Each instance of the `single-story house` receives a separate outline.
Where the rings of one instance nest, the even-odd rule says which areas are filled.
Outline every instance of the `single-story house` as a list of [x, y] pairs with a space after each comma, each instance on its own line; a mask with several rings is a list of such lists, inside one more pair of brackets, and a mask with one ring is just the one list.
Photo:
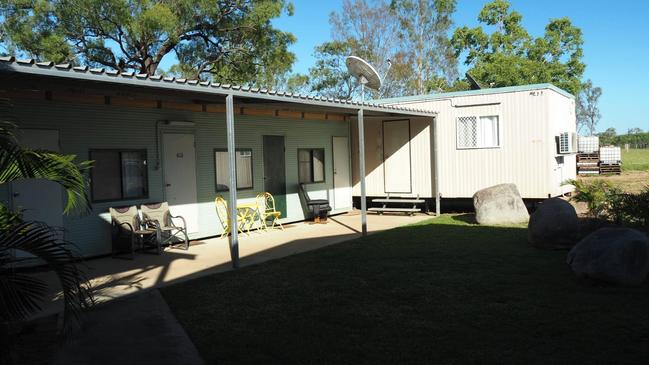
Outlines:
[[[515, 183], [524, 199], [536, 200], [560, 195], [572, 190], [571, 186], [561, 185], [565, 181], [576, 177], [575, 148], [562, 151], [558, 148], [559, 135], [568, 136], [572, 145], [576, 130], [575, 97], [549, 83], [414, 96], [377, 100], [382, 105], [419, 108], [438, 114], [433, 124], [430, 119], [415, 117], [396, 119], [366, 118], [364, 125], [367, 197], [397, 196], [422, 198], [433, 204], [434, 198], [451, 199], [470, 198], [478, 190], [501, 183]], [[354, 197], [360, 196], [358, 169], [358, 132], [353, 124], [352, 138]]]
[[[253, 200], [258, 192], [269, 191], [275, 196], [284, 223], [305, 220], [307, 210], [297, 185], [305, 182], [310, 197], [330, 200], [334, 214], [352, 210], [353, 197], [361, 198], [361, 180], [366, 180], [366, 197], [393, 196], [425, 198], [439, 212], [441, 198], [470, 198], [476, 190], [499, 183], [516, 182], [524, 198], [540, 199], [563, 194], [562, 181], [575, 176], [575, 155], [558, 153], [556, 139], [562, 132], [575, 133], [575, 98], [549, 84], [428, 95], [364, 102], [317, 97], [203, 81], [153, 76], [0, 57], [0, 96], [11, 100], [21, 133], [20, 139], [26, 146], [77, 155], [80, 159], [95, 161], [90, 176], [91, 214], [79, 217], [62, 215], [63, 198], [59, 186], [42, 181], [24, 181], [0, 188], [0, 198], [14, 207], [25, 208], [25, 217], [65, 228], [65, 238], [78, 244], [84, 256], [104, 255], [111, 252], [110, 207], [169, 201], [172, 211], [187, 218], [190, 240], [222, 234], [214, 203], [217, 194], [241, 202]], [[364, 123], [365, 151], [359, 149], [358, 119], [362, 114]], [[230, 186], [230, 170], [236, 177], [236, 187]], [[365, 153], [365, 167], [360, 165], [360, 154]]]
[[[217, 217], [214, 201], [217, 194], [229, 198], [228, 132], [233, 132], [236, 155], [236, 197], [239, 202], [253, 201], [257, 193], [267, 191], [274, 195], [284, 223], [304, 220], [307, 209], [298, 191], [298, 183], [305, 183], [311, 199], [329, 199], [334, 214], [349, 211], [352, 207], [350, 130], [359, 110], [368, 118], [391, 119], [423, 118], [432, 123], [436, 113], [410, 108], [324, 98], [194, 80], [119, 72], [5, 57], [0, 57], [0, 97], [9, 98], [14, 106], [13, 112], [21, 131], [19, 138], [25, 146], [76, 155], [80, 160], [94, 160], [90, 175], [90, 194], [92, 213], [83, 217], [62, 215], [63, 198], [61, 189], [54, 183], [29, 180], [1, 187], [0, 198], [15, 208], [22, 207], [26, 219], [42, 221], [54, 226], [64, 227], [66, 239], [79, 245], [84, 256], [96, 256], [111, 253], [111, 229], [108, 208], [168, 200], [173, 213], [186, 217], [190, 240], [222, 234], [223, 229]], [[227, 128], [229, 100], [233, 129]]]

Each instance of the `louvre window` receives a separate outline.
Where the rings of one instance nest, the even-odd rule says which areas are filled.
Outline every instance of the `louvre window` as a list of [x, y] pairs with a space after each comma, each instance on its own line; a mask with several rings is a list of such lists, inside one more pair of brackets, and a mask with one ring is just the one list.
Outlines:
[[499, 120], [498, 116], [465, 116], [457, 118], [457, 149], [487, 148], [500, 147]]
[[[252, 149], [237, 149], [235, 156], [236, 180], [238, 190], [249, 189], [253, 189], [253, 180]], [[216, 191], [229, 191], [229, 175], [228, 154], [227, 150], [215, 150]]]
[[93, 202], [123, 200], [144, 198], [148, 198], [148, 185], [146, 155], [146, 150], [128, 150], [97, 149], [89, 151], [90, 158], [93, 162], [93, 167], [91, 170], [91, 192]]
[[300, 183], [314, 183], [323, 182], [325, 179], [324, 167], [325, 169], [324, 154], [324, 149], [320, 148], [321, 149], [298, 149], [298, 175]]

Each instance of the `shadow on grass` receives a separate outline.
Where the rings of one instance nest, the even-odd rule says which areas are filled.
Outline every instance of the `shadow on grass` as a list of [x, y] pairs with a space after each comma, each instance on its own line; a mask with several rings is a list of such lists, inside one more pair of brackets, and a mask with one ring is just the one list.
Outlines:
[[167, 287], [162, 290], [164, 296], [208, 363], [553, 363], [595, 363], [609, 360], [621, 363], [641, 363], [649, 357], [649, 323], [647, 287], [635, 288], [594, 287], [579, 284], [565, 262], [565, 252], [536, 250], [526, 242], [527, 229], [518, 227], [489, 227], [470, 225], [461, 217], [443, 216], [425, 223], [402, 227], [337, 245]]
[[464, 214], [460, 214], [451, 216], [453, 220], [470, 224], [477, 224], [474, 213], [466, 213]]

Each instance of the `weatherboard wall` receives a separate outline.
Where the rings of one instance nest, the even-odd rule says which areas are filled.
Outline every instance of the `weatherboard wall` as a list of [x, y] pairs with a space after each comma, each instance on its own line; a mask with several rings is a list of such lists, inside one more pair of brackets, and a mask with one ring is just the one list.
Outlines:
[[[571, 98], [567, 98], [557, 93], [548, 93], [550, 111], [549, 127], [547, 138], [553, 139], [562, 132], [572, 132], [576, 133], [576, 115], [575, 100]], [[558, 154], [556, 146], [550, 146], [548, 153], [555, 157], [554, 161], [550, 159], [551, 183], [553, 189], [552, 196], [560, 195], [573, 190], [574, 186], [566, 184], [567, 180], [576, 179], [576, 154]]]
[[[366, 185], [366, 196], [387, 196], [385, 176], [388, 172], [385, 165], [384, 134], [383, 122], [409, 120], [409, 156], [403, 155], [399, 156], [400, 160], [393, 163], [410, 167], [410, 192], [390, 192], [393, 196], [430, 198], [434, 197], [433, 174], [433, 168], [431, 156], [431, 149], [433, 145], [431, 141], [432, 131], [431, 124], [434, 118], [416, 118], [393, 118], [389, 119], [375, 118], [364, 118]], [[353, 121], [351, 126], [353, 187], [353, 196], [360, 196], [359, 152], [358, 147], [358, 133], [357, 122]]]
[[[560, 132], [574, 131], [574, 99], [551, 88], [522, 90], [513, 89], [500, 93], [477, 94], [473, 93], [453, 95], [447, 98], [436, 97], [430, 100], [398, 100], [394, 102], [398, 105], [419, 108], [437, 112], [437, 160], [439, 164], [439, 192], [443, 198], [469, 198], [478, 190], [501, 183], [515, 183], [524, 198], [544, 198], [561, 194], [567, 188], [562, 188], [557, 168], [555, 136]], [[500, 146], [494, 148], [458, 149], [456, 131], [456, 118], [469, 115], [486, 116], [495, 115], [499, 116]], [[574, 156], [565, 156], [563, 170], [564, 176], [569, 177], [575, 170]], [[422, 167], [419, 173], [426, 173]]]
[[[166, 120], [195, 122], [194, 127], [161, 127], [160, 132], [194, 133], [195, 137], [196, 152], [197, 202], [199, 209], [199, 232], [190, 238], [199, 238], [220, 234], [222, 230], [215, 211], [214, 198], [219, 193], [227, 199], [227, 193], [216, 192], [215, 181], [214, 148], [226, 148], [225, 114], [165, 109], [123, 107], [112, 105], [89, 105], [41, 100], [13, 98], [14, 112], [21, 128], [50, 129], [59, 129], [61, 150], [65, 154], [75, 154], [81, 159], [89, 159], [89, 149], [108, 148], [146, 149], [147, 153], [149, 198], [143, 199], [93, 203], [91, 214], [83, 216], [64, 216], [65, 238], [77, 244], [84, 256], [108, 254], [111, 250], [110, 222], [107, 207], [130, 205], [164, 200], [164, 190], [162, 168], [158, 168], [158, 156], [156, 150], [156, 124]], [[325, 148], [325, 182], [316, 184], [309, 184], [307, 188], [312, 198], [333, 198], [332, 136], [349, 136], [349, 121], [335, 121], [235, 115], [236, 148], [252, 148], [254, 189], [238, 191], [239, 201], [253, 200], [257, 193], [264, 190], [262, 144], [263, 135], [285, 135], [285, 150], [287, 197], [287, 215], [282, 222], [298, 221], [305, 219], [305, 211], [298, 195], [297, 150], [301, 148]], [[4, 191], [5, 201], [9, 200], [8, 192]]]

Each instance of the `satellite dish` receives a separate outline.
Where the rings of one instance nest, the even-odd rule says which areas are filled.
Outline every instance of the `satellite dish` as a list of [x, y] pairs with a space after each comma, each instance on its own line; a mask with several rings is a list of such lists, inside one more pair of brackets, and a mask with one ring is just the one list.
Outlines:
[[471, 87], [471, 90], [477, 90], [482, 89], [481, 85], [480, 85], [476, 79], [475, 79], [467, 72], [465, 75]]
[[346, 58], [346, 63], [349, 73], [358, 79], [361, 84], [375, 90], [379, 90], [381, 86], [381, 79], [377, 71], [366, 61], [358, 57], [354, 56], [350, 56]]

